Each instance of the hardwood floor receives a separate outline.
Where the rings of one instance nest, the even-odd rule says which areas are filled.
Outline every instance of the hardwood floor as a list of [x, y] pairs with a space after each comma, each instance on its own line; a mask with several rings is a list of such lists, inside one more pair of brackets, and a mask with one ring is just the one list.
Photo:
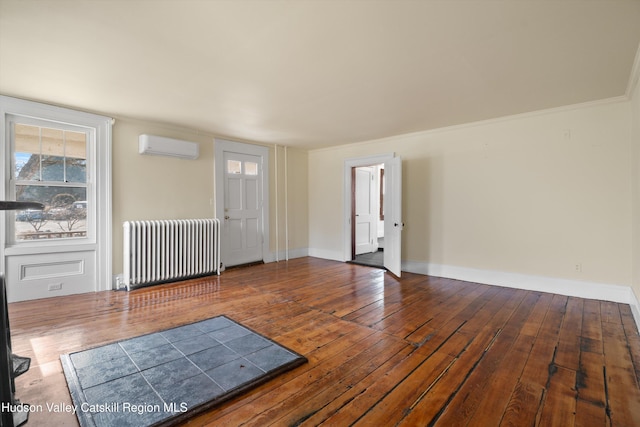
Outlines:
[[378, 269], [312, 258], [228, 270], [220, 276], [142, 289], [128, 293], [120, 290], [9, 304], [14, 353], [32, 358], [32, 368], [17, 380], [17, 397], [32, 405], [43, 405], [44, 411], [31, 414], [28, 426], [77, 425], [74, 414], [47, 412], [46, 403], [71, 403], [59, 360], [59, 355], [224, 314], [306, 356], [310, 362], [189, 421], [188, 426], [288, 425], [424, 426], [428, 425], [529, 426], [640, 426], [640, 339], [628, 305], [470, 283], [406, 273], [400, 281]]

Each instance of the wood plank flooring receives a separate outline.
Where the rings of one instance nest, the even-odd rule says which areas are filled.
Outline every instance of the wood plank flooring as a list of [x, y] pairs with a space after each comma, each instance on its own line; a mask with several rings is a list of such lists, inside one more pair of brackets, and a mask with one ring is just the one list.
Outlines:
[[14, 353], [32, 358], [32, 368], [16, 381], [18, 399], [33, 405], [42, 405], [45, 410], [31, 414], [28, 426], [77, 426], [74, 414], [47, 411], [47, 403], [71, 403], [59, 360], [59, 355], [224, 314], [306, 356], [310, 362], [187, 422], [188, 426], [398, 426], [640, 426], [640, 339], [628, 305], [464, 282], [407, 273], [399, 280], [379, 269], [312, 258], [302, 258], [284, 262], [227, 270], [220, 276], [152, 287], [131, 292], [117, 291], [78, 295], [9, 304]]

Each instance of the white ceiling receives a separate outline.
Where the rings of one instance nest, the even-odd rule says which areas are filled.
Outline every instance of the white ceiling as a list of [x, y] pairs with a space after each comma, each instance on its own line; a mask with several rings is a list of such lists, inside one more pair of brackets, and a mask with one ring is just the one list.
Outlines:
[[640, 1], [503, 0], [432, 1], [385, 0], [281, 1], [221, 0], [0, 0], [0, 93], [111, 115], [157, 121], [236, 139], [314, 148], [367, 140], [600, 99], [625, 95], [640, 39]]

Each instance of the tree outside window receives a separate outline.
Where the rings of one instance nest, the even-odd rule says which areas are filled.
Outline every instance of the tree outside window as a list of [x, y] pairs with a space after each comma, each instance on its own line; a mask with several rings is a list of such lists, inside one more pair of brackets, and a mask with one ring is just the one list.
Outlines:
[[16, 214], [15, 233], [16, 241], [43, 239], [78, 238], [86, 237], [87, 227], [87, 136], [85, 132], [21, 123], [13, 123], [13, 155], [16, 201], [36, 201], [45, 204], [44, 211], [21, 211]]

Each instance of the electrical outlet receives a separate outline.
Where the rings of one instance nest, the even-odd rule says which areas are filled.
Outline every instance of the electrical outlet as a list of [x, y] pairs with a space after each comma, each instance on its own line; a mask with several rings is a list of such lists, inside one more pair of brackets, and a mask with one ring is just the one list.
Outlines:
[[57, 291], [62, 289], [62, 283], [53, 283], [48, 285], [48, 290], [51, 291]]
[[581, 263], [577, 263], [575, 266], [575, 271], [578, 272], [582, 272], [582, 265]]

